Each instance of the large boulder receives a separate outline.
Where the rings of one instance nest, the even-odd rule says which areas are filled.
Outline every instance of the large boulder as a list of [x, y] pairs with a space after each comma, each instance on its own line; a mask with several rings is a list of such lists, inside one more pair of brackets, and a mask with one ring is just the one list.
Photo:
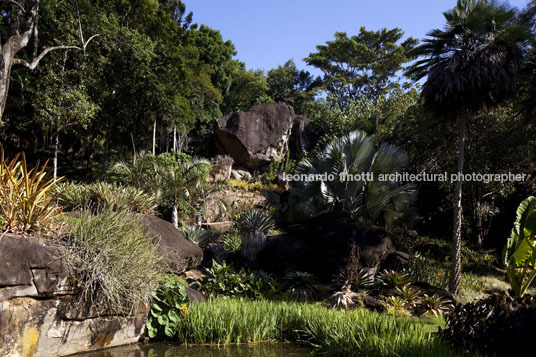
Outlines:
[[318, 215], [307, 220], [301, 224], [294, 225], [286, 228], [286, 234], [268, 239], [263, 249], [258, 256], [258, 264], [263, 269], [282, 273], [289, 270], [298, 270], [311, 272], [325, 282], [331, 281], [333, 275], [337, 273], [341, 267], [345, 267], [351, 255], [352, 247], [356, 243], [359, 249], [358, 267], [366, 270], [372, 275], [376, 274], [382, 262], [392, 253], [397, 250], [386, 232], [380, 228], [372, 227], [364, 231], [359, 229], [356, 223], [348, 213], [343, 212], [329, 211]]
[[314, 129], [311, 120], [306, 117], [297, 115], [293, 119], [293, 124], [289, 144], [290, 158], [294, 160], [298, 160], [302, 159], [304, 155], [312, 150], [318, 141], [319, 137], [318, 133]]
[[73, 314], [73, 310], [79, 311], [79, 289], [76, 283], [71, 277], [71, 270], [62, 258], [65, 253], [62, 248], [53, 244], [47, 239], [6, 234], [0, 237], [0, 356], [63, 356], [81, 352], [138, 342], [145, 330], [145, 325], [149, 307], [143, 304], [132, 317]]
[[183, 234], [170, 223], [160, 218], [153, 215], [144, 215], [141, 220], [145, 228], [156, 237], [159, 247], [158, 251], [163, 258], [164, 269], [168, 272], [178, 274], [195, 267], [199, 265], [203, 258], [203, 250], [195, 244], [186, 239]]
[[220, 153], [230, 155], [238, 165], [251, 169], [257, 169], [274, 160], [282, 160], [288, 151], [288, 144], [292, 129], [294, 116], [294, 111], [292, 107], [283, 103], [267, 103], [254, 106], [244, 111], [234, 112], [218, 119], [215, 131], [217, 138], [217, 148]]

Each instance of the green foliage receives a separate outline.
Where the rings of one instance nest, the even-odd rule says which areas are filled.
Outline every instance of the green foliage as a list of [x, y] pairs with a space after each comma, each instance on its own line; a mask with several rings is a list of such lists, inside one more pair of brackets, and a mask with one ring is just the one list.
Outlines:
[[49, 230], [53, 228], [54, 222], [61, 213], [61, 207], [57, 204], [56, 199], [61, 192], [56, 192], [56, 185], [62, 178], [56, 179], [50, 178], [50, 174], [46, 171], [47, 162], [41, 168], [39, 161], [34, 168], [28, 170], [25, 154], [15, 156], [12, 160], [8, 160], [4, 155], [4, 149], [0, 145], [0, 216], [2, 220], [1, 230], [7, 230], [17, 232], [23, 232], [41, 230]]
[[414, 186], [410, 184], [401, 185], [395, 180], [390, 180], [390, 176], [380, 177], [380, 175], [389, 175], [402, 172], [407, 164], [408, 158], [406, 154], [394, 146], [384, 143], [376, 150], [372, 139], [363, 132], [355, 131], [349, 134], [331, 141], [324, 150], [310, 159], [303, 160], [296, 169], [296, 174], [333, 176], [326, 181], [314, 180], [307, 180], [297, 181], [291, 193], [292, 204], [305, 215], [310, 216], [323, 210], [330, 209], [340, 209], [353, 214], [360, 224], [364, 227], [374, 224], [382, 223], [388, 226], [404, 223], [411, 223], [414, 215], [410, 205], [416, 198], [416, 191]]
[[184, 318], [188, 312], [188, 306], [190, 301], [185, 288], [180, 278], [174, 275], [166, 275], [165, 280], [160, 288], [152, 293], [152, 297], [151, 308], [147, 323], [147, 330], [149, 338], [154, 338], [165, 335], [169, 338], [173, 337], [177, 332], [179, 319]]
[[335, 356], [355, 355], [364, 356], [390, 356], [394, 354], [402, 356], [456, 356], [457, 354], [439, 340], [423, 329], [424, 325], [420, 322], [415, 322], [408, 319], [362, 310], [339, 311], [321, 306], [294, 302], [253, 301], [233, 299], [212, 299], [208, 302], [192, 305], [186, 317], [180, 321], [176, 338], [177, 343], [196, 344], [226, 345], [245, 343], [249, 344], [274, 341], [304, 343], [315, 347], [317, 352]]
[[[365, 289], [371, 288], [374, 282], [373, 278], [368, 271], [364, 269], [360, 269], [351, 281], [349, 281], [351, 290], [354, 291], [367, 290]], [[332, 285], [335, 290], [341, 289], [344, 285], [348, 283], [348, 274], [347, 269], [341, 267], [338, 269], [338, 273], [334, 274], [332, 281], [333, 281]]]
[[536, 197], [531, 196], [523, 201], [518, 207], [514, 227], [503, 251], [503, 263], [506, 265], [509, 282], [515, 295], [522, 296], [526, 291], [536, 276], [535, 264], [536, 260]]
[[213, 241], [217, 239], [216, 233], [198, 226], [185, 226], [181, 229], [185, 237], [192, 242], [200, 246], [204, 246]]
[[157, 200], [155, 196], [147, 194], [137, 188], [115, 184], [110, 184], [102, 182], [92, 184], [88, 185], [71, 183], [65, 183], [59, 187], [61, 193], [59, 197], [59, 202], [64, 206], [66, 210], [74, 210], [78, 209], [91, 208], [99, 210], [120, 211], [126, 211], [134, 213], [148, 214], [153, 213], [157, 205]]
[[409, 282], [409, 277], [406, 273], [398, 272], [391, 270], [383, 270], [376, 278], [380, 284], [387, 287], [394, 288], [401, 286], [407, 285], [410, 281]]
[[267, 172], [263, 174], [263, 181], [268, 183], [273, 181], [281, 175], [284, 174], [290, 174], [294, 172], [296, 166], [296, 162], [290, 158], [290, 151], [288, 151], [283, 160], [279, 161], [274, 158], [270, 164]]
[[220, 264], [213, 260], [212, 268], [207, 269], [207, 273], [201, 282], [201, 291], [207, 295], [214, 296], [239, 297], [260, 298], [273, 295], [277, 292], [277, 283], [271, 276], [265, 273], [247, 271], [243, 268], [238, 271], [227, 265], [225, 261]]
[[311, 301], [318, 296], [319, 290], [318, 284], [314, 276], [307, 272], [303, 272], [295, 271], [286, 274], [283, 279], [283, 286], [285, 291], [294, 299], [298, 301]]
[[364, 96], [371, 99], [375, 99], [386, 91], [390, 84], [391, 79], [397, 71], [401, 70], [403, 64], [411, 59], [408, 52], [416, 45], [417, 40], [409, 38], [399, 44], [404, 32], [397, 28], [389, 30], [385, 28], [378, 31], [368, 31], [362, 26], [358, 35], [350, 36], [343, 32], [335, 32], [335, 39], [317, 47], [317, 52], [311, 54], [305, 59], [306, 63], [319, 69], [323, 72], [323, 88], [336, 97], [337, 103], [341, 109], [345, 108], [350, 100]]
[[408, 302], [404, 298], [397, 296], [387, 296], [382, 302], [386, 310], [387, 314], [401, 316], [408, 316], [409, 314], [407, 309], [409, 306]]
[[80, 211], [79, 218], [67, 218], [65, 233], [62, 239], [70, 252], [65, 259], [73, 270], [82, 290], [80, 297], [82, 306], [88, 306], [100, 313], [134, 314], [140, 305], [148, 303], [152, 292], [156, 289], [162, 276], [160, 265], [161, 257], [157, 250], [156, 238], [146, 232], [138, 218], [123, 211], [115, 212], [103, 211], [93, 215], [91, 211]]
[[417, 306], [417, 304], [421, 302], [421, 299], [420, 294], [418, 290], [409, 286], [404, 286], [400, 287], [395, 288], [395, 294], [399, 297], [405, 300], [406, 304], [410, 307], [413, 308]]
[[264, 211], [256, 210], [250, 210], [241, 215], [238, 225], [241, 231], [248, 232], [261, 232], [266, 233], [274, 228], [274, 223], [272, 218], [269, 214]]
[[456, 306], [454, 312], [448, 315], [446, 327], [443, 331], [444, 338], [458, 348], [465, 350], [477, 350], [483, 353], [494, 354], [498, 356], [528, 356], [533, 354], [533, 333], [536, 328], [536, 300], [535, 296], [511, 297], [504, 294], [499, 294], [467, 304]]
[[446, 312], [450, 311], [453, 307], [452, 302], [448, 299], [435, 294], [431, 296], [424, 294], [421, 300], [421, 304], [428, 312], [432, 313], [436, 317], [441, 315]]
[[225, 233], [220, 236], [219, 240], [222, 245], [227, 252], [239, 252], [241, 248], [242, 242], [242, 238], [238, 232], [236, 232], [230, 231]]

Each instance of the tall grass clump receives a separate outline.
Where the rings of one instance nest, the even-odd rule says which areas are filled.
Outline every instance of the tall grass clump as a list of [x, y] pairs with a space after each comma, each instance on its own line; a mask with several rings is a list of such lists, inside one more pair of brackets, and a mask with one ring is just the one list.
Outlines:
[[72, 268], [81, 288], [81, 306], [88, 306], [99, 313], [105, 312], [128, 315], [136, 312], [140, 304], [148, 303], [152, 292], [157, 288], [162, 277], [159, 263], [161, 258], [157, 251], [157, 246], [154, 237], [146, 232], [138, 219], [124, 211], [115, 212], [103, 211], [93, 214], [90, 210], [80, 211], [79, 217], [67, 219], [63, 241], [69, 250], [66, 259]]
[[67, 183], [60, 186], [62, 192], [59, 197], [59, 202], [68, 210], [84, 209], [89, 207], [100, 210], [123, 211], [127, 211], [135, 213], [148, 214], [153, 213], [157, 206], [157, 198], [153, 195], [147, 194], [138, 188], [116, 184], [111, 184], [100, 182], [92, 184], [83, 184]]
[[276, 302], [261, 300], [254, 301], [234, 299], [212, 299], [205, 303], [192, 305], [188, 313], [178, 324], [176, 337], [180, 343], [226, 345], [244, 343], [255, 343], [280, 341], [302, 343], [312, 345], [320, 352], [330, 355], [391, 356], [456, 356], [455, 352], [423, 328], [423, 324], [413, 320], [395, 317], [365, 310], [340, 311], [327, 308], [323, 306], [294, 302]]

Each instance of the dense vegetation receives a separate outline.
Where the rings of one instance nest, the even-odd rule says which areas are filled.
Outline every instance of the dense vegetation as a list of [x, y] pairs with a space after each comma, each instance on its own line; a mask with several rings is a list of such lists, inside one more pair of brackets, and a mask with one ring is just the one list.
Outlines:
[[[170, 338], [185, 344], [228, 344], [282, 341], [304, 343], [330, 355], [457, 355], [448, 343], [464, 352], [500, 353], [504, 337], [525, 339], [534, 326], [535, 305], [533, 282], [536, 277], [536, 153], [536, 110], [536, 1], [519, 10], [495, 0], [458, 0], [454, 8], [444, 13], [444, 28], [432, 30], [422, 42], [408, 37], [399, 28], [371, 31], [361, 27], [355, 35], [340, 32], [303, 60], [323, 74], [315, 77], [290, 60], [274, 69], [251, 71], [238, 58], [234, 45], [215, 29], [194, 24], [195, 17], [181, 1], [148, 0], [58, 1], [17, 0], [0, 2], [1, 21], [0, 102], [0, 232], [43, 235], [67, 252], [65, 258], [81, 291], [80, 300], [99, 314], [133, 315], [142, 303], [152, 303], [147, 325], [150, 338]], [[287, 271], [279, 276], [256, 269], [258, 255], [270, 238], [284, 235], [291, 224], [328, 210], [348, 213], [360, 231], [378, 225], [392, 236], [398, 250], [408, 252], [408, 260], [398, 271], [357, 269], [355, 244], [349, 247], [349, 257], [329, 284], [307, 271]], [[310, 118], [318, 144], [300, 160], [285, 158], [222, 183], [212, 177], [216, 164], [204, 158], [215, 155], [213, 126], [218, 117], [261, 103], [280, 101], [293, 105], [296, 113]], [[192, 280], [162, 269], [157, 239], [145, 230], [139, 216], [154, 213], [173, 223], [188, 240], [216, 257], [203, 262], [202, 276]], [[525, 182], [400, 182], [361, 179], [284, 183], [279, 174], [352, 175], [387, 175], [405, 172], [422, 173], [524, 173]], [[189, 284], [210, 298], [207, 303], [191, 304], [186, 288]], [[210, 230], [212, 222], [229, 224], [225, 232]], [[276, 195], [280, 206], [255, 200]], [[446, 324], [442, 337], [430, 331]], [[517, 353], [524, 354], [529, 346], [519, 344]]]

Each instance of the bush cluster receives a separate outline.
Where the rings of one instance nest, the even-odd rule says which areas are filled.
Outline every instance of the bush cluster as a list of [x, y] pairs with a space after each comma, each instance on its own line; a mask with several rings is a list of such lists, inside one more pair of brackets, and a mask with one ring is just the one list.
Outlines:
[[442, 333], [443, 337], [454, 345], [467, 351], [475, 350], [500, 356], [534, 356], [534, 348], [532, 339], [536, 326], [536, 296], [527, 296], [521, 298], [504, 295], [493, 295], [487, 298], [463, 305], [458, 305], [452, 314], [447, 317], [446, 326]]

